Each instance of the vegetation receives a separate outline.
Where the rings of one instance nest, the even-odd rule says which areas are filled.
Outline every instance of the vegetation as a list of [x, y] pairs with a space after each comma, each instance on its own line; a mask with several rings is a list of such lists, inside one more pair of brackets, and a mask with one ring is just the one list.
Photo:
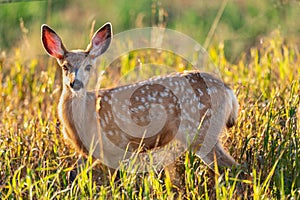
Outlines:
[[[22, 34], [17, 34], [22, 44], [27, 41], [25, 47], [17, 42], [11, 44], [8, 38], [0, 41], [10, 50], [0, 54], [0, 199], [7, 199], [164, 199], [182, 198], [187, 199], [300, 199], [300, 193], [300, 99], [300, 53], [297, 44], [287, 38], [285, 30], [277, 29], [265, 36], [260, 36], [260, 42], [243, 51], [233, 64], [226, 55], [226, 48], [231, 47], [227, 40], [218, 38], [220, 29], [216, 31], [215, 39], [225, 42], [210, 43], [208, 50], [211, 60], [220, 72], [222, 79], [236, 91], [240, 105], [240, 111], [237, 125], [223, 134], [222, 140], [230, 153], [242, 166], [238, 169], [227, 169], [222, 173], [214, 173], [197, 158], [192, 152], [188, 152], [179, 159], [175, 167], [175, 173], [180, 177], [175, 177], [171, 168], [161, 172], [151, 170], [145, 174], [129, 173], [128, 166], [121, 166], [119, 172], [111, 173], [104, 166], [92, 163], [91, 158], [83, 165], [73, 183], [69, 181], [69, 175], [79, 158], [72, 148], [66, 145], [61, 135], [57, 114], [57, 106], [61, 89], [61, 79], [60, 70], [53, 59], [35, 54], [40, 45], [39, 34], [40, 20], [50, 20], [58, 26], [68, 23], [60, 22], [62, 13], [69, 9], [56, 5], [57, 13], [52, 15], [50, 11], [50, 19], [44, 16], [32, 23], [33, 34], [28, 34], [23, 23]], [[115, 70], [111, 65], [104, 74], [103, 87], [117, 84], [110, 77], [126, 78], [131, 79], [136, 71], [134, 67], [147, 60], [158, 60], [169, 63], [177, 72], [190, 67], [185, 61], [165, 52], [158, 53], [141, 51], [135, 51], [123, 56], [116, 62], [122, 70]], [[180, 12], [174, 3], [174, 9], [170, 4], [168, 12], [170, 20], [167, 26], [174, 27], [186, 33], [188, 29], [176, 15], [180, 13], [195, 35], [200, 34], [196, 27], [202, 17], [197, 14], [201, 6], [195, 7], [188, 13]], [[154, 14], [149, 13], [149, 5], [137, 5], [129, 16], [130, 5], [123, 5], [124, 12], [119, 14], [128, 17], [117, 22], [117, 16], [112, 17], [120, 31], [135, 26], [132, 22], [139, 13], [148, 12], [149, 22]], [[224, 12], [232, 22], [228, 27], [244, 30], [241, 36], [247, 32], [253, 36], [262, 32], [250, 31], [254, 24], [242, 29], [245, 18], [239, 19], [230, 10], [240, 11], [237, 6], [229, 3]], [[257, 0], [258, 6], [244, 5], [251, 15], [257, 15], [260, 9], [264, 9], [265, 3]], [[284, 13], [286, 19], [294, 15], [294, 7], [282, 0], [282, 5], [289, 7], [291, 12]], [[90, 23], [78, 20], [78, 27], [89, 27]], [[266, 15], [276, 16], [277, 9], [269, 9]], [[69, 34], [74, 25], [70, 24], [63, 29]], [[67, 45], [80, 40], [71, 38], [66, 40]], [[3, 9], [9, 9], [1, 6], [0, 16], [3, 16]], [[139, 6], [144, 7], [144, 11], [137, 12]], [[105, 9], [114, 9], [109, 3]], [[269, 20], [276, 25], [275, 17]], [[224, 27], [224, 24], [220, 22], [218, 27]], [[82, 38], [82, 32], [75, 31]], [[210, 26], [215, 18], [210, 18]], [[25, 26], [28, 19], [24, 17]], [[6, 26], [5, 30], [13, 31]], [[84, 38], [79, 46], [83, 46]], [[26, 5], [19, 2], [18, 6]], [[259, 29], [260, 23], [255, 28]], [[253, 37], [250, 43], [254, 43]], [[25, 11], [21, 8], [20, 13]], [[7, 37], [12, 35], [8, 32]]]
[[[30, 1], [16, 0], [10, 1], [2, 0], [0, 3], [0, 51], [6, 51], [22, 44], [22, 34], [20, 34], [20, 21], [24, 21], [26, 29], [21, 27], [22, 31], [28, 34], [28, 41], [31, 45], [31, 51], [26, 53], [28, 57], [33, 58], [38, 54], [43, 52], [39, 41], [41, 24], [47, 23], [61, 33], [66, 44], [69, 44], [69, 48], [78, 48], [86, 44], [89, 39], [89, 29], [93, 21], [96, 20], [96, 27], [100, 27], [103, 24], [108, 21], [112, 22], [114, 33], [118, 33], [132, 28], [162, 25], [167, 27], [184, 33], [195, 39], [207, 49], [211, 45], [215, 44], [215, 42], [224, 41], [225, 44], [224, 49], [226, 57], [231, 61], [237, 61], [243, 52], [258, 42], [262, 35], [267, 35], [275, 29], [280, 29], [282, 35], [291, 42], [299, 42], [299, 35], [300, 31], [299, 22], [299, 16], [300, 2], [293, 0], [250, 0], [246, 1], [234, 0], [200, 1], [182, 0], [132, 0], [129, 2], [121, 0], [94, 0], [83, 2], [80, 0], [66, 0]], [[220, 18], [217, 17], [220, 11]], [[211, 27], [215, 24], [215, 29]]]
[[[173, 184], [169, 173], [158, 173], [152, 170], [147, 174], [139, 174], [129, 173], [125, 166], [117, 173], [109, 175], [107, 171], [101, 168], [95, 171], [90, 170], [91, 163], [87, 162], [73, 183], [69, 183], [67, 175], [79, 158], [74, 154], [72, 149], [65, 145], [57, 125], [57, 104], [60, 93], [60, 77], [52, 59], [33, 59], [28, 62], [23, 61], [17, 49], [13, 57], [5, 57], [1, 59], [0, 66], [1, 118], [0, 133], [0, 165], [1, 169], [0, 182], [0, 198], [5, 199], [19, 198], [50, 199], [61, 199], [96, 198], [105, 199], [109, 197], [130, 199], [134, 198], [139, 199], [171, 199], [177, 197], [191, 199], [215, 197], [219, 199], [242, 198], [248, 197], [256, 199], [283, 198], [299, 198], [300, 184], [300, 164], [299, 115], [297, 119], [297, 109], [299, 105], [299, 73], [300, 55], [296, 46], [285, 44], [278, 31], [263, 40], [260, 46], [251, 48], [250, 52], [246, 53], [237, 64], [231, 64], [224, 58], [224, 44], [209, 49], [209, 53], [216, 66], [220, 66], [220, 71], [224, 80], [234, 88], [238, 95], [239, 102], [241, 106], [237, 126], [226, 133], [222, 140], [228, 148], [231, 153], [243, 167], [248, 176], [238, 176], [239, 170], [230, 172], [226, 171], [222, 176], [213, 173], [197, 158], [189, 152], [178, 161], [177, 172], [183, 174], [180, 180]], [[125, 69], [130, 63], [135, 66], [139, 55], [136, 51], [133, 56], [127, 56], [128, 62], [122, 62]], [[100, 178], [92, 181], [92, 173]], [[176, 59], [177, 65], [181, 63], [182, 59]]]

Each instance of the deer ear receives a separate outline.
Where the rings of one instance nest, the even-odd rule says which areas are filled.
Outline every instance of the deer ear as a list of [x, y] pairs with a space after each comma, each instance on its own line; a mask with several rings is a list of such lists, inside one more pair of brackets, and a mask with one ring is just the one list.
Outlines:
[[88, 47], [87, 50], [88, 51], [90, 56], [95, 57], [93, 58], [97, 57], [103, 53], [107, 50], [111, 42], [112, 34], [112, 27], [111, 23], [107, 23], [104, 25], [99, 29], [96, 32], [93, 36], [91, 42]]
[[42, 38], [42, 43], [44, 47], [48, 54], [58, 59], [62, 59], [64, 57], [66, 50], [60, 38], [55, 32], [54, 30], [53, 30], [48, 26], [44, 24], [41, 28]]

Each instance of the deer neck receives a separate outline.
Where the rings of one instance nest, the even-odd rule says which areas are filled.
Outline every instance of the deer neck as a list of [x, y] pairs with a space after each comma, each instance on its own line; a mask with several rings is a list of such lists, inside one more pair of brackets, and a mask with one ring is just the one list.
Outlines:
[[65, 117], [67, 117], [67, 121], [74, 121], [79, 127], [81, 123], [86, 124], [88, 123], [86, 122], [92, 122], [96, 120], [95, 115], [96, 109], [95, 104], [96, 106], [96, 99], [94, 94], [83, 91], [80, 95], [74, 94], [69, 90], [69, 88], [64, 87], [62, 93], [60, 101], [60, 105], [59, 105], [63, 113], [65, 119]]
[[59, 117], [63, 126], [63, 131], [66, 138], [75, 143], [75, 147], [82, 152], [87, 152], [90, 150], [83, 147], [87, 146], [83, 141], [83, 137], [87, 137], [91, 136], [96, 132], [97, 134], [97, 126], [96, 109], [95, 104], [96, 106], [96, 101], [95, 94], [84, 91], [79, 95], [73, 94], [66, 85], [63, 89], [60, 99], [58, 110], [59, 112]]

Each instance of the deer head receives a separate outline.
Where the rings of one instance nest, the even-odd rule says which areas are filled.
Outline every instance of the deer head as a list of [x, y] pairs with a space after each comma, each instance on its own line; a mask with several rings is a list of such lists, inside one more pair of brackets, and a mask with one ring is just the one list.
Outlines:
[[112, 34], [112, 28], [110, 23], [106, 23], [106, 24], [96, 31], [92, 38], [90, 43], [86, 49], [87, 50], [78, 50], [68, 51], [64, 45], [61, 39], [56, 32], [47, 25], [42, 25], [42, 42], [45, 49], [48, 54], [53, 57], [56, 58], [63, 71], [63, 88], [68, 90], [75, 94], [78, 94], [85, 91], [89, 78], [91, 70], [95, 63], [96, 58], [105, 52], [108, 48], [111, 42]]

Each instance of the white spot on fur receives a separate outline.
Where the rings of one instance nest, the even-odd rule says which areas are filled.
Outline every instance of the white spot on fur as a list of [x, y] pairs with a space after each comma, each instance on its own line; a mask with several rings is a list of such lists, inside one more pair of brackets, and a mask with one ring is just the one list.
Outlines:
[[141, 105], [139, 105], [137, 109], [141, 111], [145, 111], [145, 107]]
[[205, 106], [205, 105], [200, 102], [198, 104], [198, 109], [200, 110], [206, 107]]
[[196, 90], [198, 91], [200, 96], [203, 96], [203, 93], [201, 89], [199, 88]]
[[207, 88], [207, 93], [210, 95], [216, 93], [217, 93], [217, 89], [214, 87], [210, 87], [212, 88]]
[[113, 136], [114, 134], [114, 132], [110, 130], [110, 131], [107, 132], [108, 135]]
[[101, 127], [105, 127], [106, 125], [104, 121], [105, 120], [100, 120]]
[[191, 108], [191, 112], [194, 113], [196, 113], [196, 109], [193, 105]]
[[104, 96], [103, 99], [106, 103], [108, 101], [108, 97], [106, 96]]
[[174, 114], [174, 110], [173, 109], [169, 109], [169, 114]]

